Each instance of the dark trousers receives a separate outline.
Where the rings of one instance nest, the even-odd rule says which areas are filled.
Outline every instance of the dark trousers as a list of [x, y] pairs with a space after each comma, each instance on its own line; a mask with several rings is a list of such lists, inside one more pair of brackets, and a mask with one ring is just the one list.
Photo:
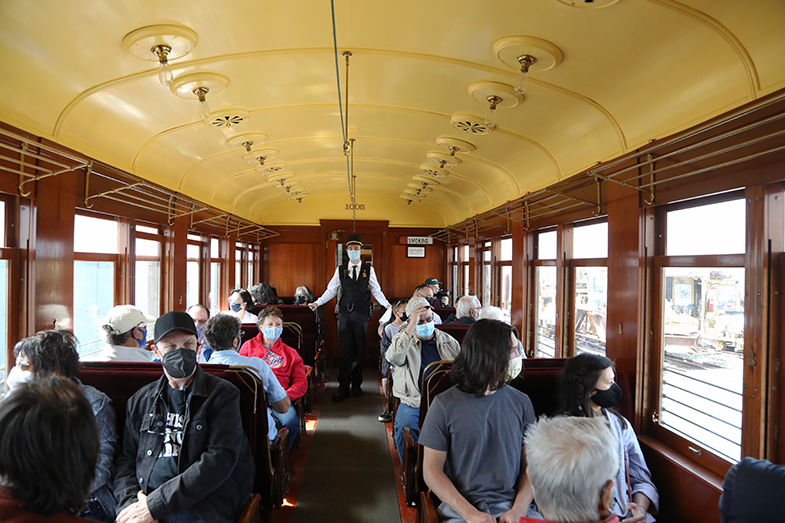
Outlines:
[[368, 315], [354, 311], [352, 312], [340, 312], [338, 318], [338, 333], [340, 364], [338, 378], [339, 388], [349, 388], [350, 384], [358, 387], [362, 382], [362, 364], [365, 348], [366, 332], [369, 319]]

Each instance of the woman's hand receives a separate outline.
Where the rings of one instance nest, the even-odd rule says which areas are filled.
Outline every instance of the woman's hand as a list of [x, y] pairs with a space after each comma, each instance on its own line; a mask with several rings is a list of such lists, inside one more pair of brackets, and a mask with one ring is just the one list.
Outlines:
[[646, 517], [646, 509], [635, 503], [631, 502], [627, 505], [626, 509], [630, 511], [632, 516], [623, 520], [626, 523], [645, 523]]

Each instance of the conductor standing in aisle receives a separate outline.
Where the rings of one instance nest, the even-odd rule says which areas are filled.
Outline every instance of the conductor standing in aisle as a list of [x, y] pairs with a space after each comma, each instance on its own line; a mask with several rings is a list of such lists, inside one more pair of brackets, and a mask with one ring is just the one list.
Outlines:
[[336, 296], [339, 286], [341, 290], [338, 318], [338, 333], [340, 364], [338, 377], [339, 389], [332, 399], [336, 402], [341, 402], [353, 395], [357, 397], [362, 396], [362, 363], [365, 347], [367, 325], [371, 315], [372, 303], [372, 295], [384, 307], [389, 309], [390, 305], [382, 292], [373, 268], [370, 263], [360, 261], [363, 247], [363, 238], [358, 235], [349, 235], [346, 242], [346, 250], [350, 261], [337, 267], [335, 273], [322, 296], [308, 305], [314, 311]]

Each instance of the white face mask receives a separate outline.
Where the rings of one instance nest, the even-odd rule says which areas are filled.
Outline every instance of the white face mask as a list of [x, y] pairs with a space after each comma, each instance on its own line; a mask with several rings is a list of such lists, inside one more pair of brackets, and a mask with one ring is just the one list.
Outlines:
[[506, 381], [509, 382], [516, 378], [521, 372], [523, 364], [522, 359], [519, 355], [513, 359], [509, 360], [509, 363], [507, 371]]
[[14, 366], [10, 371], [6, 380], [6, 383], [9, 389], [13, 389], [20, 384], [33, 379], [33, 373], [28, 371], [24, 371], [20, 368], [18, 366]]

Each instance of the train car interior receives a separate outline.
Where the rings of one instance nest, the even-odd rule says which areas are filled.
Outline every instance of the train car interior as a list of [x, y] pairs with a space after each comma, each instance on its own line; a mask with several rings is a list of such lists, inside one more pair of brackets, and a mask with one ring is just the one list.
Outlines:
[[[376, 418], [398, 401], [381, 393], [379, 322], [386, 305], [374, 299], [362, 358], [364, 395], [334, 404], [339, 363], [340, 295], [312, 312], [304, 303], [320, 297], [347, 258], [354, 235], [388, 302], [407, 299], [430, 277], [441, 284], [433, 312], [445, 321], [456, 313], [457, 298], [472, 295], [517, 329], [526, 359], [519, 390], [529, 391], [537, 414], [552, 414], [565, 359], [588, 352], [612, 359], [624, 385], [623, 414], [632, 426], [660, 497], [657, 522], [719, 522], [724, 477], [745, 456], [785, 465], [783, 368], [785, 239], [785, 4], [782, 0], [580, 0], [376, 2], [365, 0], [167, 0], [2, 0], [0, 15], [0, 382], [15, 364], [14, 344], [44, 329], [72, 330], [83, 358], [105, 346], [100, 326], [109, 308], [130, 303], [154, 318], [202, 303], [212, 316], [230, 310], [232, 291], [266, 283], [280, 299], [247, 304], [249, 313], [278, 305], [285, 323], [282, 339], [304, 358], [309, 390], [296, 405], [300, 429], [295, 446], [253, 444], [259, 494], [245, 520], [279, 521], [414, 522], [435, 518], [416, 452], [401, 463], [390, 424]], [[254, 435], [259, 379], [238, 377], [246, 433]], [[122, 364], [86, 366], [85, 376], [113, 390], [101, 372], [123, 375]], [[460, 341], [468, 329], [448, 324], [438, 328]], [[243, 321], [244, 342], [260, 334], [256, 324]], [[131, 391], [117, 384], [117, 403], [124, 405]], [[304, 286], [314, 297], [294, 301]]]

